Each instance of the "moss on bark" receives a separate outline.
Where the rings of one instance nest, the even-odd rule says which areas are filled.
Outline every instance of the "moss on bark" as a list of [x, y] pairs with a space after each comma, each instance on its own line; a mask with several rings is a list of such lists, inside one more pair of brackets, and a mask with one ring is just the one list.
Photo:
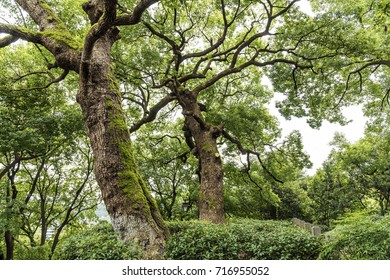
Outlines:
[[64, 44], [75, 50], [82, 50], [83, 46], [82, 42], [76, 39], [77, 37], [72, 36], [71, 34], [66, 31], [60, 30], [46, 30], [41, 33], [41, 34], [46, 37], [53, 39], [60, 43]]
[[110, 88], [112, 92], [111, 98], [118, 99], [115, 101], [107, 98], [106, 102], [107, 109], [109, 112], [109, 118], [111, 122], [109, 126], [116, 138], [115, 140], [119, 146], [120, 157], [122, 161], [123, 170], [119, 172], [120, 181], [119, 185], [123, 192], [132, 203], [131, 204], [132, 209], [138, 212], [144, 213], [144, 217], [151, 226], [154, 227], [157, 232], [162, 231], [164, 235], [168, 235], [168, 230], [159, 211], [157, 204], [151, 194], [141, 176], [138, 172], [135, 158], [133, 152], [129, 129], [124, 117], [124, 113], [120, 105], [121, 96], [117, 80], [113, 77], [109, 76], [111, 84]]

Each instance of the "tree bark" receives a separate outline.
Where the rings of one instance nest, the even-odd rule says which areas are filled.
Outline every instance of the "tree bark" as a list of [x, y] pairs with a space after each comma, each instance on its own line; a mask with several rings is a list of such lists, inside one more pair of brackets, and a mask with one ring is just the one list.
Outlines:
[[197, 102], [197, 94], [187, 91], [183, 93], [179, 94], [179, 102], [183, 109], [183, 114], [185, 118], [185, 126], [188, 131], [195, 142], [193, 152], [199, 160], [200, 188], [200, 192], [198, 205], [199, 209], [199, 219], [205, 221], [218, 224], [225, 222], [224, 211], [223, 169], [221, 157], [218, 150], [217, 143], [217, 139], [222, 130], [206, 123], [203, 117], [199, 106]]
[[169, 231], [165, 225], [159, 210], [137, 170], [132, 149], [129, 130], [125, 120], [125, 115], [122, 108], [120, 89], [114, 75], [111, 54], [112, 45], [120, 38], [118, 28], [112, 27], [116, 14], [116, 1], [101, 1], [91, 0], [84, 3], [83, 7], [93, 25], [85, 40], [80, 69], [80, 89], [77, 99], [81, 106], [83, 115], [94, 156], [94, 173], [101, 190], [103, 199], [115, 230], [120, 233], [122, 240], [132, 240], [138, 243], [144, 251], [144, 258], [162, 258], [164, 242], [169, 235]]
[[[18, 193], [18, 191], [15, 184], [15, 177], [20, 167], [20, 161], [16, 164], [16, 168], [15, 165], [10, 171], [9, 169], [8, 174], [9, 184], [6, 189], [6, 194], [7, 210], [9, 217], [8, 217], [11, 222], [13, 219], [12, 214], [15, 200], [16, 200]], [[9, 224], [7, 225], [8, 229], [7, 228], [4, 234], [4, 235], [6, 247], [6, 260], [13, 260], [14, 258], [14, 247], [15, 241], [14, 236], [10, 228], [13, 227]]]
[[119, 232], [123, 240], [134, 240], [142, 246], [146, 253], [145, 258], [156, 258], [161, 257], [164, 241], [169, 234], [154, 200], [147, 189], [137, 170], [133, 156], [129, 131], [122, 108], [120, 90], [113, 73], [111, 54], [111, 48], [118, 35], [117, 28], [112, 28], [95, 42], [87, 70], [81, 69], [80, 89], [77, 99], [81, 106], [90, 141], [93, 149], [94, 159], [94, 172], [102, 193], [103, 199], [115, 230]]
[[7, 230], [4, 235], [5, 239], [6, 249], [6, 260], [13, 260], [14, 258], [14, 237], [11, 231]]

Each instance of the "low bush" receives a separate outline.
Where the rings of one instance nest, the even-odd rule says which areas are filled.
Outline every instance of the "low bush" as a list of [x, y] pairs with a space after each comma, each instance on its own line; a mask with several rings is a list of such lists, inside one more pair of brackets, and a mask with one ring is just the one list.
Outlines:
[[187, 259], [200, 260], [220, 260], [224, 259], [228, 260], [267, 259], [273, 260], [284, 259], [316, 259], [318, 255], [321, 243], [317, 238], [313, 237], [305, 231], [292, 226], [290, 222], [273, 221], [241, 220], [224, 225], [216, 225], [197, 222], [170, 222], [169, 225], [172, 235], [166, 245], [165, 258], [183, 260]]
[[105, 222], [104, 223], [94, 226], [87, 230], [63, 239], [62, 241], [58, 246], [54, 255], [54, 259], [71, 260], [118, 260], [137, 259], [141, 258], [141, 250], [136, 245], [131, 242], [124, 242], [120, 240], [117, 234], [113, 231], [112, 227], [109, 223]]
[[345, 219], [331, 231], [326, 234], [326, 242], [321, 250], [320, 259], [343, 260], [355, 260], [359, 259], [368, 260], [375, 260], [390, 259], [390, 216], [383, 217], [375, 215], [357, 214], [355, 213]]
[[25, 247], [21, 244], [17, 243], [15, 247], [14, 258], [20, 260], [47, 260], [49, 259], [50, 251], [50, 245], [46, 244], [42, 246], [29, 247]]

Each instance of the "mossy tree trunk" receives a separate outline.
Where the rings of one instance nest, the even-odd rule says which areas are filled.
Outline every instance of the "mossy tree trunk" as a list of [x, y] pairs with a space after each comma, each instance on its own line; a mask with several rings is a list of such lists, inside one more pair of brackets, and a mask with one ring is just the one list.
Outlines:
[[[94, 44], [89, 50], [85, 46], [80, 71], [80, 89], [77, 99], [81, 106], [90, 141], [93, 149], [94, 159], [94, 170], [96, 179], [100, 187], [105, 204], [115, 230], [119, 232], [123, 240], [136, 240], [146, 252], [144, 258], [156, 258], [161, 257], [164, 242], [169, 233], [155, 202], [144, 183], [139, 174], [133, 156], [129, 130], [125, 120], [125, 115], [122, 109], [119, 86], [115, 78], [112, 64], [111, 51], [112, 46], [118, 38], [118, 28], [112, 27], [97, 37], [91, 36], [85, 40], [93, 40]], [[100, 18], [98, 5], [83, 6], [90, 16], [92, 24], [96, 23]], [[91, 42], [85, 42], [86, 46]]]
[[188, 90], [178, 94], [178, 100], [183, 109], [183, 114], [185, 118], [185, 124], [187, 143], [192, 146], [194, 155], [198, 158], [199, 162], [200, 188], [199, 200], [198, 204], [199, 210], [199, 219], [205, 221], [218, 224], [225, 222], [224, 207], [223, 167], [221, 157], [218, 150], [217, 143], [217, 139], [221, 132], [221, 128], [216, 127], [206, 123], [202, 115], [200, 107], [197, 102], [197, 94]]
[[125, 121], [125, 117], [121, 104], [121, 96], [118, 85], [114, 77], [111, 54], [112, 45], [119, 39], [119, 32], [115, 25], [134, 25], [140, 22], [142, 15], [146, 9], [159, 0], [141, 0], [133, 6], [133, 11], [117, 17], [117, 0], [90, 0], [82, 5], [91, 22], [91, 27], [82, 45], [69, 31], [66, 25], [57, 15], [51, 6], [39, 0], [16, 0], [17, 4], [24, 9], [36, 24], [37, 28], [30, 30], [16, 26], [0, 24], [0, 32], [10, 34], [5, 40], [1, 40], [0, 47], [5, 47], [20, 39], [41, 45], [53, 54], [56, 62], [48, 67], [56, 67], [64, 69], [64, 73], [56, 82], [64, 78], [69, 71], [76, 71], [80, 76], [80, 88], [77, 99], [82, 109], [84, 119], [94, 155], [94, 172], [114, 228], [119, 232], [124, 240], [135, 240], [145, 249], [145, 258], [161, 258], [163, 244], [169, 233], [155, 202], [137, 171], [135, 161], [133, 157], [129, 131]]

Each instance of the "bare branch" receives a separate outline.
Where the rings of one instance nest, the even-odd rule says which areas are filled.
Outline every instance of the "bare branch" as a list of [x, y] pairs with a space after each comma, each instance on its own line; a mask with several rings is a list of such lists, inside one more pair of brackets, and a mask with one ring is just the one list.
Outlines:
[[210, 47], [200, 52], [195, 53], [191, 53], [183, 56], [181, 61], [185, 61], [187, 59], [197, 57], [201, 57], [207, 55], [215, 50], [224, 43], [227, 33], [228, 29], [232, 24], [235, 20], [238, 14], [238, 11], [240, 7], [240, 2], [239, 4], [236, 12], [233, 18], [230, 23], [227, 21], [226, 14], [226, 9], [224, 0], [221, 0], [221, 10], [223, 18], [224, 23], [224, 27], [222, 36], [218, 39], [216, 43], [211, 45]]
[[158, 112], [167, 105], [171, 102], [176, 99], [174, 96], [167, 96], [162, 99], [153, 107], [149, 110], [149, 114], [136, 123], [131, 126], [130, 131], [131, 132], [133, 132], [137, 130], [143, 125], [147, 123], [151, 122], [156, 119]]
[[387, 103], [387, 105], [390, 106], [390, 90], [389, 88], [386, 92], [386, 93], [383, 98], [381, 104], [381, 108], [383, 108], [386, 101]]
[[132, 13], [119, 16], [116, 19], [114, 25], [118, 26], [123, 25], [134, 25], [140, 22], [141, 20], [142, 14], [152, 5], [160, 1], [158, 0], [141, 0], [134, 9]]
[[27, 157], [23, 157], [19, 155], [16, 155], [15, 159], [10, 163], [6, 165], [4, 169], [0, 172], [0, 179], [6, 175], [9, 170], [10, 170], [22, 161], [25, 160], [30, 160], [38, 157], [41, 155]]
[[313, 67], [312, 65], [302, 65], [295, 61], [287, 59], [275, 59], [263, 62], [259, 62], [255, 60], [259, 54], [259, 50], [253, 57], [253, 58], [245, 63], [244, 63], [237, 67], [232, 68], [228, 68], [222, 71], [214, 76], [204, 83], [196, 87], [194, 90], [195, 93], [198, 93], [214, 84], [223, 78], [227, 76], [232, 74], [241, 72], [242, 70], [251, 66], [263, 67], [278, 64], [276, 63], [280, 63], [289, 64], [295, 66], [295, 68], [304, 69], [309, 69]]
[[292, 6], [296, 3], [300, 1], [301, 0], [294, 0], [289, 3], [289, 4], [276, 14], [271, 16], [272, 18], [273, 19], [274, 19], [284, 14], [289, 11]]
[[359, 82], [360, 92], [362, 92], [362, 76], [361, 72], [366, 69], [370, 67], [375, 67], [374, 72], [381, 66], [383, 65], [389, 67], [390, 67], [390, 60], [381, 60], [377, 61], [371, 61], [367, 63], [366, 63], [361, 67], [349, 73], [346, 83], [344, 91], [342, 95], [337, 103], [334, 107], [335, 108], [339, 106], [343, 100], [348, 90], [349, 90], [351, 77], [356, 74], [360, 75], [359, 76]]
[[15, 42], [19, 39], [17, 36], [10, 35], [0, 39], [0, 48], [6, 47], [7, 46]]
[[242, 154], [247, 154], [248, 163], [249, 165], [250, 160], [249, 155], [251, 154], [256, 156], [260, 164], [265, 172], [275, 181], [279, 183], [284, 183], [284, 182], [277, 178], [265, 165], [261, 158], [260, 154], [257, 152], [250, 149], [248, 149], [244, 148], [244, 147], [240, 141], [232, 136], [224, 129], [223, 131], [222, 129], [222, 136], [228, 140], [232, 143], [236, 145], [239, 150]]
[[54, 79], [44, 86], [40, 87], [38, 87], [22, 89], [12, 90], [16, 92], [18, 91], [33, 90], [40, 90], [49, 88], [52, 85], [56, 83], [58, 83], [64, 80], [69, 73], [69, 70], [67, 69], [65, 69], [61, 75], [58, 78]]
[[152, 27], [149, 23], [145, 22], [142, 23], [148, 28], [148, 29], [151, 33], [162, 39], [166, 42], [171, 46], [174, 53], [175, 54], [181, 54], [177, 51], [179, 51], [179, 46], [172, 40], [165, 35], [159, 32]]

